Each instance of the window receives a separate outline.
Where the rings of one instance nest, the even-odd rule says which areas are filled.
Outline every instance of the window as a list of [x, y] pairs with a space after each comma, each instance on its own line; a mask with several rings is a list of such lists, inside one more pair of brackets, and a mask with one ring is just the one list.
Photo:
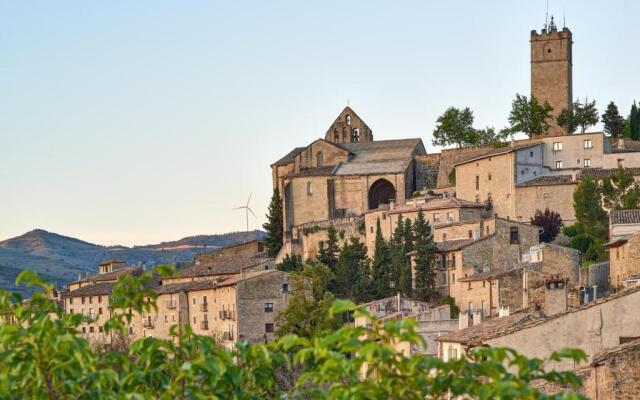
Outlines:
[[273, 333], [274, 331], [274, 324], [272, 323], [265, 323], [265, 333]]
[[534, 157], [534, 152], [532, 151], [530, 151], [530, 157]]
[[86, 333], [86, 327], [82, 327], [82, 333]]
[[273, 312], [273, 303], [264, 303], [264, 309], [265, 313], [269, 313]]
[[316, 161], [317, 167], [322, 167], [323, 165], [323, 154], [322, 152], [318, 152], [316, 155]]
[[308, 195], [312, 195], [313, 193], [312, 182], [307, 182], [307, 193]]
[[89, 304], [92, 304], [92, 296], [90, 296], [89, 299]]
[[623, 167], [623, 163], [624, 159], [617, 159], [617, 163], [618, 167]]
[[94, 333], [94, 327], [92, 326], [89, 327], [89, 332], [92, 333]]
[[355, 142], [359, 142], [359, 128], [358, 130], [357, 128], [353, 130], [352, 135], [352, 141]]
[[470, 281], [468, 284], [468, 290], [471, 290], [472, 289], [472, 285]]
[[447, 212], [447, 219], [449, 220], [453, 220], [454, 218], [454, 213], [452, 212]]
[[577, 159], [577, 164], [579, 167], [580, 163], [580, 159]]
[[480, 178], [481, 177], [477, 176], [475, 178], [475, 186], [476, 190], [479, 190], [480, 186]]
[[490, 229], [488, 225], [486, 228], [486, 235], [489, 235], [490, 233]]
[[469, 238], [473, 238], [473, 234], [472, 230], [468, 230], [468, 236]]
[[352, 116], [348, 115], [346, 117], [346, 124], [349, 125], [351, 124], [351, 117]]
[[563, 149], [563, 143], [561, 142], [554, 142], [553, 145], [553, 151], [562, 151]]
[[455, 273], [452, 273], [451, 282], [454, 283], [455, 283]]
[[168, 317], [165, 313], [164, 317], [164, 321], [165, 323], [168, 322]]
[[339, 141], [339, 134], [337, 128], [334, 128], [334, 141], [337, 142]]
[[483, 288], [486, 287], [486, 281], [483, 281], [482, 284], [483, 284]]
[[518, 227], [511, 227], [510, 230], [510, 243], [513, 244], [519, 244], [519, 236]]
[[479, 195], [475, 195], [475, 201], [476, 203], [480, 203], [480, 197]]
[[433, 216], [433, 220], [434, 222], [438, 222], [440, 221], [440, 217], [439, 213], [434, 213]]
[[98, 314], [101, 315], [103, 314], [103, 310], [102, 307], [99, 307], [98, 310]]
[[98, 303], [101, 303], [102, 301], [102, 297], [100, 296], [98, 296]]
[[616, 260], [619, 260], [619, 248], [616, 248]]
[[525, 170], [523, 168], [521, 171], [521, 175], [524, 175], [525, 174]]
[[73, 305], [73, 298], [68, 299], [70, 300], [69, 303], [71, 305]]
[[591, 166], [591, 162], [590, 159], [585, 159], [583, 160], [584, 162], [584, 167], [589, 167]]
[[289, 283], [283, 283], [282, 286], [282, 291], [286, 293], [290, 292], [289, 291]]
[[81, 303], [84, 304], [85, 304], [85, 297], [82, 297], [81, 299]]
[[585, 150], [586, 149], [590, 149], [593, 148], [592, 141], [591, 139], [588, 139], [583, 141]]
[[103, 326], [99, 326], [98, 329], [98, 330], [101, 334], [103, 331]]
[[194, 296], [192, 299], [192, 304], [196, 305], [194, 304], [196, 304], [196, 299]]
[[205, 296], [207, 295], [203, 296], [203, 302], [204, 304], [208, 304], [207, 300], [207, 296]]
[[193, 319], [193, 323], [196, 324], [196, 316], [194, 316]]
[[371, 226], [370, 229], [370, 233], [374, 234], [373, 233], [373, 226]]
[[491, 181], [492, 179], [492, 175], [490, 171], [488, 174], [488, 180]]
[[70, 314], [74, 314], [74, 310], [72, 309], [70, 309]]
[[556, 169], [562, 169], [563, 167], [563, 161], [561, 160], [557, 161], [556, 160], [555, 166], [556, 164]]
[[543, 194], [543, 198], [549, 198], [551, 197], [551, 193], [549, 192], [544, 192]]

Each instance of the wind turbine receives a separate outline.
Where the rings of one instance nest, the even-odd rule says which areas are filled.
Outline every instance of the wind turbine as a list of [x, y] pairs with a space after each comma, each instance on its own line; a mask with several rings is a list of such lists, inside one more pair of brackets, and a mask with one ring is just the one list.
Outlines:
[[248, 223], [249, 217], [249, 213], [251, 213], [256, 219], [257, 217], [254, 213], [249, 206], [250, 198], [251, 200], [252, 193], [250, 193], [249, 197], [246, 203], [246, 205], [233, 208], [235, 210], [244, 209], [246, 214], [246, 230], [248, 233], [249, 229], [249, 221]]

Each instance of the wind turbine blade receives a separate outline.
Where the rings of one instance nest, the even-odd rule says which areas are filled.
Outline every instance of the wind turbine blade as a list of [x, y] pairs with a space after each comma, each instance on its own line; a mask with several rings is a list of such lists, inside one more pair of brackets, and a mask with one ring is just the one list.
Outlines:
[[247, 207], [247, 209], [256, 219], [257, 217], [251, 209], [252, 208]]
[[250, 193], [250, 194], [247, 201], [246, 205], [248, 206], [252, 195], [252, 193]]
[[247, 207], [245, 206], [241, 206], [233, 208], [233, 210], [243, 209]]

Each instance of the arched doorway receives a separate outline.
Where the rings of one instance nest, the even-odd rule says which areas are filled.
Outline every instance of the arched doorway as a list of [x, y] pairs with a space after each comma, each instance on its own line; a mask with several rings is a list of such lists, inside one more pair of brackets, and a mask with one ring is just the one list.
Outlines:
[[396, 200], [396, 191], [392, 183], [385, 179], [379, 179], [370, 186], [368, 194], [368, 202], [370, 210], [375, 209], [381, 204], [387, 204], [391, 202]]

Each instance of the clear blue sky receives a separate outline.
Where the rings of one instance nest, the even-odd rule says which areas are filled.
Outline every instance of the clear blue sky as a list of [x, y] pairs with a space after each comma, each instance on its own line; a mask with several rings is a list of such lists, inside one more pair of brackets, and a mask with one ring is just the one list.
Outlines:
[[[515, 92], [529, 94], [529, 32], [544, 24], [545, 1], [471, 1], [252, 2], [238, 1], [126, 1], [113, 2], [59, 1], [46, 2], [6, 1], [0, 2], [0, 240], [38, 227], [102, 244], [142, 244], [197, 234], [244, 230], [243, 212], [231, 210], [253, 193], [252, 206], [259, 218], [251, 220], [252, 229], [261, 226], [271, 191], [270, 164], [295, 146], [305, 145], [323, 134], [348, 100], [380, 139], [421, 137], [431, 152], [431, 134], [436, 118], [449, 106], [469, 106], [474, 110], [477, 126], [504, 126]], [[563, 11], [574, 36], [574, 96], [596, 98], [600, 109], [613, 99], [626, 114], [634, 97], [640, 99], [638, 38], [640, 31], [640, 3], [633, 1], [550, 1], [550, 9], [561, 27]]]

